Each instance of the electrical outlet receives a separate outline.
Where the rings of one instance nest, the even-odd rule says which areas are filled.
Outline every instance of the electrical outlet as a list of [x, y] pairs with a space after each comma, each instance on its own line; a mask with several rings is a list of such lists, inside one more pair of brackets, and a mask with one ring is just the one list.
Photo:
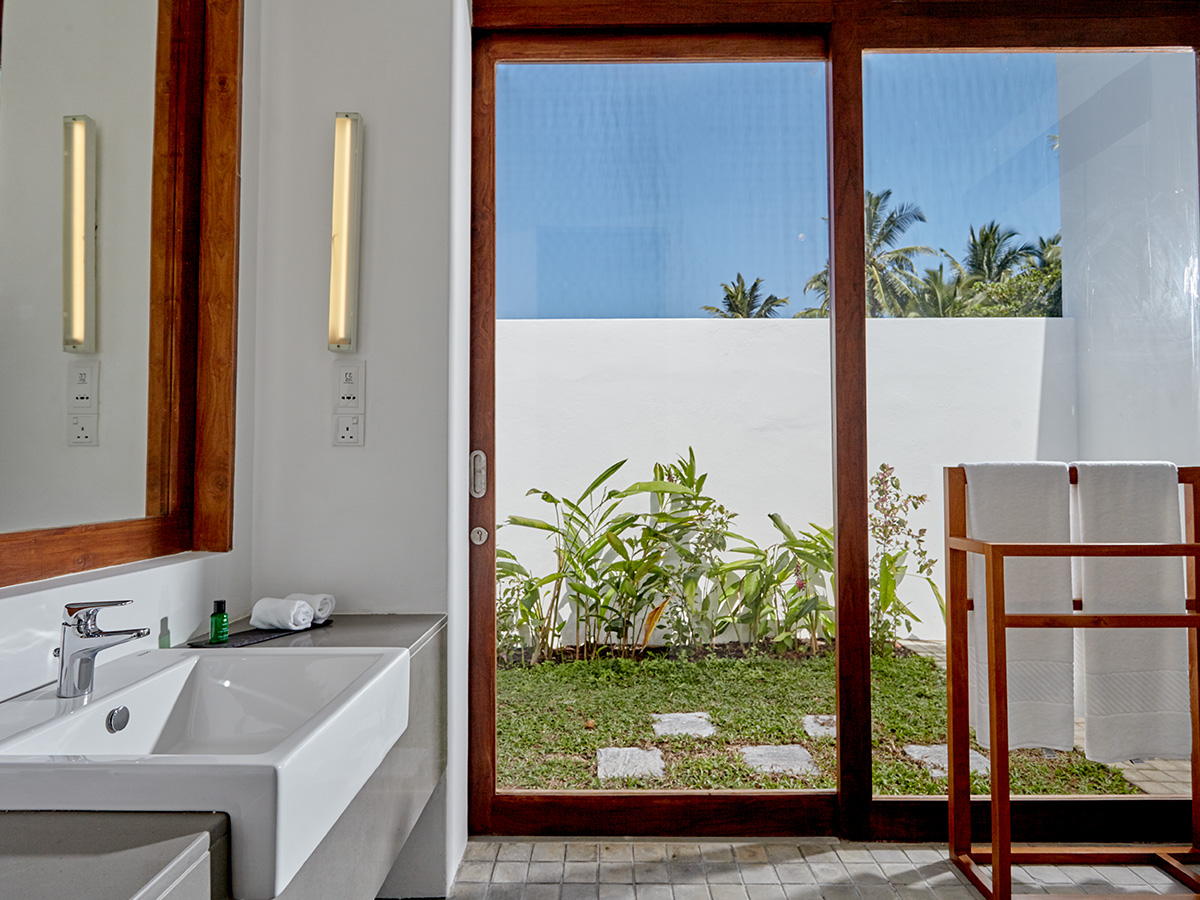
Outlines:
[[362, 361], [351, 363], [336, 362], [334, 369], [334, 403], [337, 414], [356, 412], [365, 412], [365, 393], [364, 379], [365, 365]]
[[68, 366], [67, 405], [69, 413], [90, 412], [97, 411], [99, 402], [98, 383], [99, 361], [89, 361], [85, 362], [71, 361]]
[[333, 418], [335, 423], [334, 446], [362, 446], [364, 438], [365, 417], [360, 415], [338, 415]]
[[85, 414], [68, 416], [68, 446], [98, 446], [98, 414]]

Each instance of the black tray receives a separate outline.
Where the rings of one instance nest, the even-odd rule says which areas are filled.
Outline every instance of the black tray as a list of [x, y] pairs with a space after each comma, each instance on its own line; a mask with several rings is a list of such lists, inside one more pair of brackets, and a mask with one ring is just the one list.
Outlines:
[[314, 623], [307, 629], [296, 630], [278, 629], [261, 629], [257, 628], [231, 633], [227, 641], [215, 644], [206, 639], [196, 640], [187, 642], [187, 647], [200, 648], [239, 648], [259, 643], [283, 636], [301, 634], [313, 629], [326, 627], [334, 624], [331, 617], [320, 623]]

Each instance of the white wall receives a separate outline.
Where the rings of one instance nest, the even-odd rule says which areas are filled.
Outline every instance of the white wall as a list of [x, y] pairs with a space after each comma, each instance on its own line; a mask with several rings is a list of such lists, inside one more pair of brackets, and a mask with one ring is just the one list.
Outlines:
[[[706, 492], [738, 514], [734, 529], [764, 544], [777, 539], [767, 514], [778, 511], [790, 525], [832, 524], [832, 484], [828, 321], [818, 320], [504, 320], [497, 323], [497, 449], [493, 467], [499, 522], [514, 514], [545, 518], [553, 512], [541, 499], [524, 495], [533, 486], [575, 499], [593, 478], [614, 461], [630, 460], [611, 483], [618, 488], [650, 477], [652, 464], [695, 449], [700, 470], [709, 473]], [[884, 461], [896, 467], [906, 493], [928, 493], [930, 502], [911, 519], [915, 527], [926, 527], [931, 555], [942, 558], [942, 466], [987, 459], [1071, 459], [1074, 454], [1074, 323], [1068, 319], [914, 319], [868, 321], [869, 458], [872, 470]], [[554, 564], [550, 545], [541, 532], [506, 525], [497, 542], [543, 574]], [[922, 636], [941, 637], [941, 617], [928, 586], [913, 582], [901, 590], [923, 621], [915, 630]]]
[[[135, 517], [144, 514], [146, 445], [151, 169], [152, 165], [157, 3], [153, 0], [115, 0], [101, 4], [83, 0], [9, 0], [4, 5], [3, 86], [0, 90], [0, 385], [0, 526], [0, 532]], [[97, 353], [84, 356], [62, 351], [63, 116], [86, 114], [95, 120], [98, 164], [96, 253]], [[67, 386], [68, 362], [100, 360], [99, 447], [67, 446]]]
[[1081, 459], [1163, 459], [1191, 466], [1200, 462], [1200, 286], [1200, 215], [1197, 176], [1196, 67], [1193, 53], [1058, 55], [1058, 79], [1064, 286], [1064, 310], [1078, 319], [1079, 396], [1079, 444]]
[[[254, 501], [254, 597], [323, 589], [337, 594], [340, 609], [367, 612], [445, 612], [450, 614], [450, 769], [441, 816], [426, 816], [412, 840], [439, 861], [422, 872], [394, 872], [387, 891], [407, 896], [443, 895], [465, 843], [466, 509], [465, 491], [469, 242], [469, 24], [467, 0], [361, 0], [339, 5], [320, 0], [249, 0], [246, 13], [261, 18], [259, 39], [246, 47], [245, 65], [261, 77], [258, 116], [261, 140], [256, 157], [243, 156], [243, 173], [254, 185], [258, 206], [256, 451]], [[332, 367], [345, 358], [326, 349], [333, 116], [338, 110], [361, 113], [364, 137], [359, 359], [366, 363], [366, 443], [359, 448], [332, 445]]]

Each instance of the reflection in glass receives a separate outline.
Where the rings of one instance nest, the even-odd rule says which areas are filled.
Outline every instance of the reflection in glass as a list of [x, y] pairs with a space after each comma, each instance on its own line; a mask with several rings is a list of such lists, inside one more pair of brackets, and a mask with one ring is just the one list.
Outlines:
[[[893, 291], [868, 322], [869, 464], [893, 466], [905, 494], [926, 495], [928, 502], [905, 513], [933, 558], [942, 556], [942, 466], [990, 460], [1168, 460], [1182, 466], [1200, 463], [1200, 307], [1197, 296], [1198, 216], [1195, 59], [1192, 53], [868, 54], [864, 59], [865, 186], [870, 198], [886, 198], [895, 232], [879, 242], [879, 266]], [[944, 742], [944, 720], [931, 705], [928, 720], [878, 738], [875, 766], [877, 793], [942, 793], [945, 784], [910, 763], [905, 746]], [[1037, 751], [1025, 751], [1028, 775], [1014, 782], [1014, 792], [1105, 793], [1138, 790], [1116, 771], [1091, 764], [1077, 751], [1042, 763]], [[913, 574], [911, 567], [898, 595], [915, 613], [911, 629], [922, 653], [934, 653], [945, 632], [934, 594]], [[899, 638], [910, 629], [902, 617], [892, 617]], [[890, 700], [876, 691], [877, 714]], [[940, 562], [933, 570], [936, 582], [944, 583]], [[877, 660], [876, 673], [893, 664]], [[934, 673], [930, 690], [941, 691]]]

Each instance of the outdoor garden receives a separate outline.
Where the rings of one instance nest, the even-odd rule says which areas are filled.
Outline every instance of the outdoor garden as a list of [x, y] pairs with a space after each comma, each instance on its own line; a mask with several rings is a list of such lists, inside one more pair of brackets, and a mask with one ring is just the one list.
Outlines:
[[[645, 480], [631, 480], [621, 461], [603, 470], [578, 494], [533, 488], [527, 494], [546, 503], [543, 517], [509, 516], [502, 529], [531, 529], [542, 532], [554, 551], [551, 571], [537, 571], [502, 549], [497, 550], [497, 776], [500, 789], [585, 789], [635, 787], [657, 789], [833, 789], [836, 769], [834, 568], [832, 531], [816, 523], [797, 528], [777, 513], [769, 516], [773, 542], [755, 541], [739, 530], [738, 516], [707, 491], [707, 480], [691, 449], [673, 462], [655, 464]], [[902, 583], [931, 590], [944, 611], [923, 529], [910, 527], [909, 516], [929, 498], [904, 492], [896, 471], [883, 464], [870, 480], [872, 703], [875, 792], [882, 794], [944, 794], [945, 776], [923, 750], [946, 742], [946, 677], [933, 658], [911, 652], [899, 643], [917, 619], [898, 593]], [[1082, 754], [1023, 750], [1011, 755], [1013, 793], [1137, 793], [1116, 769], [1086, 760]], [[632, 768], [606, 768], [606, 754], [634, 760]], [[990, 789], [985, 771], [971, 775], [974, 792]]]

